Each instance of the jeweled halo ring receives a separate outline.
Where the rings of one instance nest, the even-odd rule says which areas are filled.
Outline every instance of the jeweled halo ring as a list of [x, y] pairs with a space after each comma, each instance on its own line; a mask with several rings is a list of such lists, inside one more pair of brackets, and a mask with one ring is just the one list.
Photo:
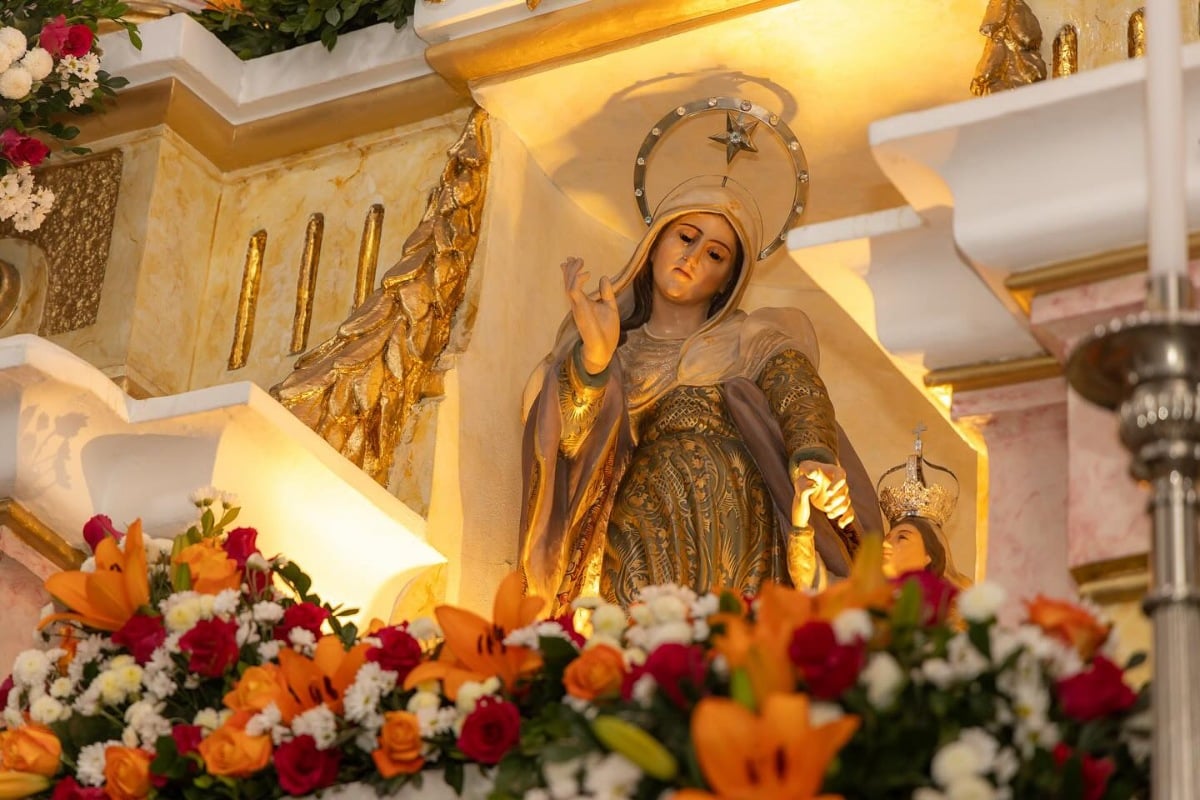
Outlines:
[[742, 151], [757, 152], [752, 137], [760, 122], [781, 141], [790, 158], [796, 182], [791, 209], [779, 233], [762, 248], [758, 255], [759, 260], [764, 259], [786, 241], [787, 233], [798, 221], [805, 209], [807, 199], [809, 176], [805, 155], [798, 139], [778, 115], [748, 100], [732, 97], [710, 97], [679, 106], [659, 120], [644, 139], [636, 157], [634, 172], [634, 195], [643, 221], [649, 225], [653, 219], [649, 206], [646, 189], [646, 170], [650, 156], [671, 128], [686, 120], [706, 113], [721, 112], [726, 113], [726, 130], [722, 133], [713, 135], [707, 138], [725, 145], [727, 165]]

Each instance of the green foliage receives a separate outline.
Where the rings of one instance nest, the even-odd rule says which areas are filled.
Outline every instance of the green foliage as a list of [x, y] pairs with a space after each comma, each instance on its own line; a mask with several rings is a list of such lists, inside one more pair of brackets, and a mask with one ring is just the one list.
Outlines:
[[239, 57], [245, 60], [290, 49], [305, 44], [318, 41], [331, 51], [340, 35], [380, 23], [392, 23], [399, 30], [413, 12], [415, 0], [382, 0], [378, 3], [367, 0], [243, 0], [239, 3], [217, 0], [208, 9], [192, 15]]

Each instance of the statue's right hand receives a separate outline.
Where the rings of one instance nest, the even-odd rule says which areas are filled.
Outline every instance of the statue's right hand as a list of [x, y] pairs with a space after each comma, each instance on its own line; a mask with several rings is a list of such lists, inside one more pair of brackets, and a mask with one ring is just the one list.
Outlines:
[[572, 315], [581, 338], [581, 353], [583, 365], [590, 374], [599, 374], [607, 368], [616, 350], [620, 335], [620, 316], [613, 289], [607, 276], [602, 278], [599, 285], [599, 296], [593, 300], [583, 289], [590, 276], [584, 268], [584, 262], [579, 257], [571, 257], [561, 264], [567, 296], [571, 305]]

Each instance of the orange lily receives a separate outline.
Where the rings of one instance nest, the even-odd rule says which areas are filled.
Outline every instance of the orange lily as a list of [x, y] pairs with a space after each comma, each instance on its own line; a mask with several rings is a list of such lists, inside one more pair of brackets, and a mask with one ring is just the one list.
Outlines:
[[817, 610], [819, 619], [831, 621], [843, 611], [850, 609], [874, 609], [884, 611], [890, 610], [894, 601], [894, 588], [883, 573], [883, 541], [881, 536], [874, 534], [864, 537], [848, 578], [830, 586], [817, 597]]
[[97, 545], [95, 555], [95, 572], [67, 571], [50, 576], [44, 583], [47, 591], [72, 611], [48, 615], [40, 622], [39, 629], [57, 620], [72, 620], [97, 630], [116, 632], [141, 608], [149, 602], [147, 563], [140, 519], [129, 526], [122, 552], [115, 538], [107, 537]]
[[0, 800], [6, 800], [29, 797], [49, 789], [52, 782], [50, 778], [36, 773], [13, 771], [0, 771]]
[[723, 698], [705, 698], [698, 704], [692, 720], [691, 731], [701, 769], [713, 793], [686, 788], [675, 795], [678, 800], [838, 800], [836, 795], [818, 795], [829, 763], [856, 731], [859, 721], [857, 717], [847, 716], [818, 727], [809, 726], [809, 699], [803, 694], [776, 694], [766, 699], [761, 717], [733, 701]]
[[761, 587], [757, 603], [756, 621], [752, 623], [737, 614], [717, 614], [713, 621], [724, 625], [724, 633], [714, 638], [714, 646], [725, 658], [731, 669], [745, 669], [756, 704], [761, 705], [768, 696], [778, 693], [789, 693], [795, 690], [795, 674], [788, 652], [792, 631], [814, 618], [816, 599], [800, 591], [768, 582]]
[[545, 603], [543, 598], [524, 595], [523, 584], [519, 573], [513, 572], [500, 583], [494, 602], [492, 623], [472, 612], [451, 606], [440, 606], [435, 609], [435, 615], [443, 630], [445, 640], [439, 660], [419, 664], [406, 678], [405, 687], [410, 688], [428, 680], [441, 680], [447, 697], [455, 699], [459, 688], [467, 681], [482, 681], [493, 676], [498, 677], [506, 689], [511, 690], [520, 677], [538, 668], [541, 663], [541, 656], [530, 648], [505, 645], [504, 640], [510, 632], [527, 626], [536, 620]]
[[354, 681], [359, 670], [365, 661], [370, 645], [361, 642], [346, 652], [339, 637], [328, 635], [318, 640], [313, 657], [309, 658], [290, 649], [280, 649], [279, 664], [292, 702], [278, 704], [285, 723], [290, 721], [295, 715], [323, 704], [336, 714], [342, 713], [345, 692]]

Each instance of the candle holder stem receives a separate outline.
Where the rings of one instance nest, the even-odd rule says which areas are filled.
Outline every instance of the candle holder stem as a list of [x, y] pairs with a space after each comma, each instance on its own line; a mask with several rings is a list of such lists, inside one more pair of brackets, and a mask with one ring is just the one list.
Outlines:
[[1153, 522], [1151, 557], [1152, 583], [1144, 604], [1153, 627], [1153, 661], [1152, 706], [1154, 715], [1152, 789], [1154, 800], [1200, 800], [1200, 771], [1193, 762], [1200, 745], [1200, 685], [1195, 681], [1194, 661], [1200, 650], [1200, 578], [1197, 561], [1197, 483], [1200, 479], [1200, 312], [1190, 310], [1192, 290], [1187, 277], [1171, 274], [1152, 277], [1146, 311], [1104, 325], [1072, 352], [1067, 365], [1067, 378], [1076, 391], [1091, 402], [1118, 411], [1120, 439], [1132, 455], [1131, 472], [1136, 478], [1149, 482], [1153, 495], [1149, 508]]

